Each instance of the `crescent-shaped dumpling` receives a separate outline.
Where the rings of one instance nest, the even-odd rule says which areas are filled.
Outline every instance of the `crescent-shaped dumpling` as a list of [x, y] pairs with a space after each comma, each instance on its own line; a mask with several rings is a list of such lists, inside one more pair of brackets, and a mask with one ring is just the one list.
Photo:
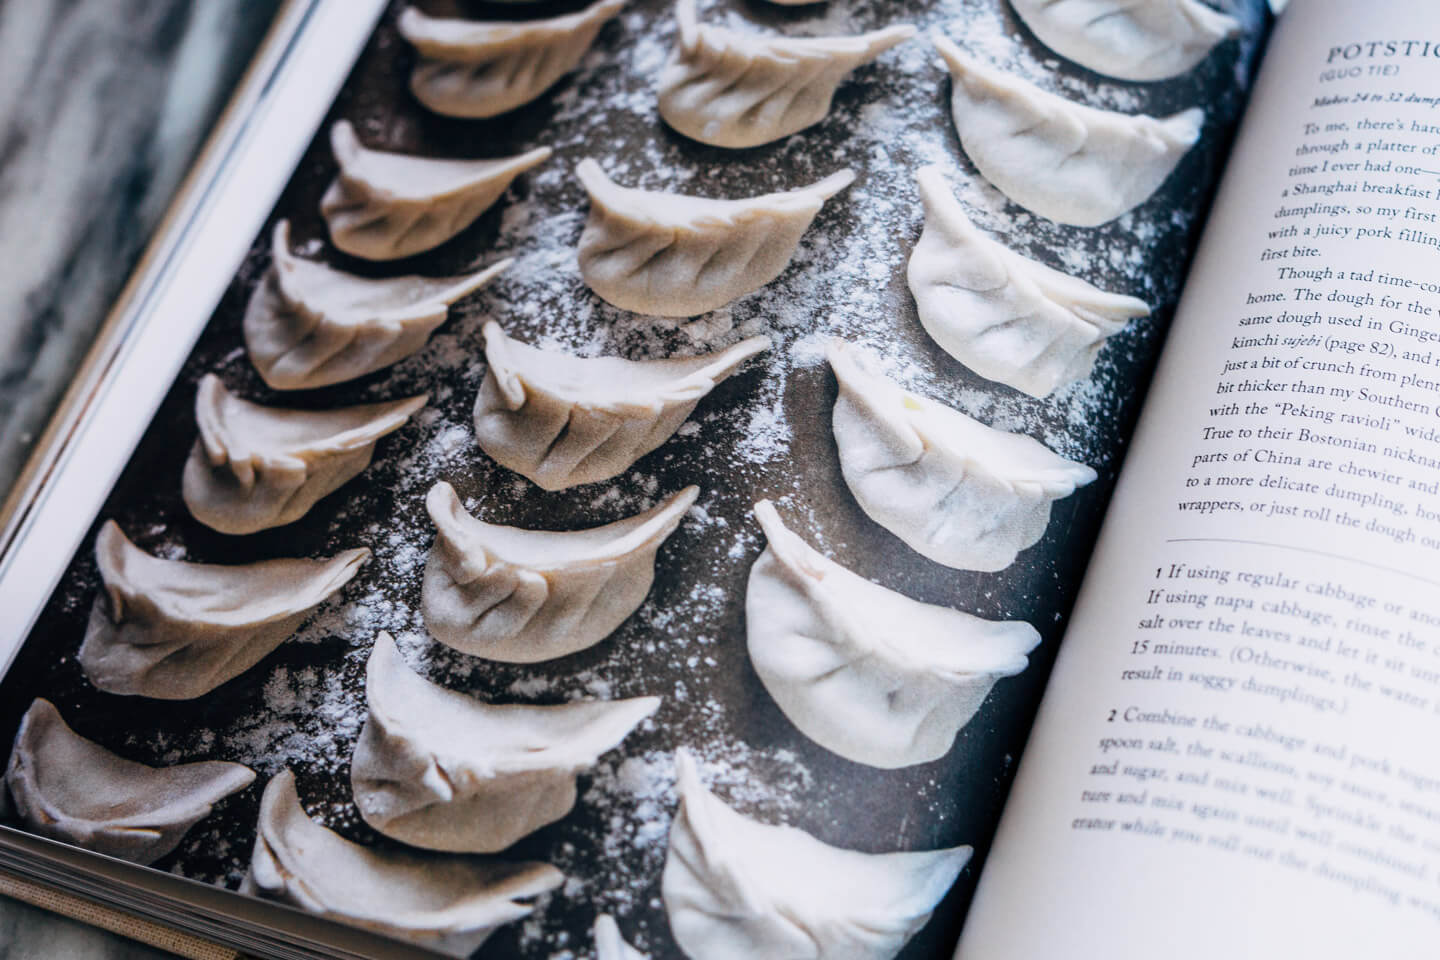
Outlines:
[[1197, 0], [1011, 0], [1013, 7], [1037, 38], [1057, 53], [1096, 72], [1112, 77], [1135, 81], [1157, 81], [1186, 72], [1203, 60], [1218, 43], [1241, 30], [1237, 19], [1212, 9]]
[[272, 243], [272, 264], [252, 293], [244, 316], [243, 331], [249, 358], [266, 383], [275, 390], [313, 389], [358, 378], [395, 363], [418, 351], [436, 328], [446, 321], [449, 305], [485, 286], [514, 262], [508, 258], [467, 277], [433, 279], [416, 275], [374, 280], [353, 275], [295, 255], [289, 249], [289, 222], [282, 219], [275, 227]]
[[189, 828], [209, 814], [214, 803], [248, 787], [256, 774], [239, 763], [212, 761], [188, 763], [159, 768], [128, 760], [73, 732], [50, 701], [36, 698], [21, 720], [4, 779], [18, 816], [28, 831], [106, 855], [148, 865], [174, 851]]
[[578, 255], [582, 277], [595, 293], [616, 307], [644, 314], [684, 318], [717, 309], [773, 281], [788, 264], [802, 236], [825, 202], [853, 181], [854, 171], [845, 169], [805, 188], [736, 200], [714, 199], [620, 187], [608, 178], [593, 158], [581, 162], [576, 171], [591, 200], [590, 213], [580, 239]]
[[173, 700], [197, 698], [248, 669], [290, 637], [312, 609], [349, 582], [371, 554], [367, 548], [352, 549], [326, 559], [278, 559], [240, 565], [216, 565], [159, 559], [146, 553], [129, 541], [114, 520], [106, 521], [96, 538], [96, 559], [104, 587], [94, 604], [77, 660], [94, 686], [109, 693]]
[[451, 486], [443, 481], [433, 486], [426, 498], [427, 509], [438, 530], [424, 573], [421, 607], [427, 628], [440, 642], [468, 654], [511, 663], [539, 662], [575, 653], [603, 640], [640, 606], [653, 583], [655, 556], [661, 544], [674, 532], [700, 491], [690, 485], [644, 513], [601, 526], [577, 531], [528, 530], [486, 523], [469, 515]]
[[498, 927], [530, 915], [534, 905], [523, 901], [561, 886], [565, 876], [554, 866], [536, 862], [512, 862], [491, 858], [419, 854], [389, 847], [381, 849], [357, 845], [311, 820], [300, 805], [293, 774], [287, 769], [272, 778], [263, 794], [251, 867], [241, 891], [290, 904], [327, 918], [416, 944], [456, 957], [469, 957]]
[[576, 803], [576, 773], [593, 766], [600, 755], [617, 746], [635, 726], [659, 709], [659, 697], [552, 705], [491, 705], [426, 681], [408, 668], [388, 634], [380, 633], [368, 662], [366, 685], [368, 714], [352, 759], [351, 778], [355, 802], [363, 818], [377, 831], [411, 846], [455, 852], [495, 852], [568, 814]]
[[331, 147], [340, 171], [320, 202], [333, 244], [341, 251], [376, 262], [397, 259], [432, 250], [467, 228], [500, 197], [516, 177], [548, 159], [553, 151], [545, 146], [518, 156], [495, 160], [461, 160], [439, 159], [368, 149], [361, 144], [351, 123], [341, 120], [331, 128]]
[[675, 941], [691, 960], [755, 960], [759, 958], [804, 958], [808, 960], [889, 960], [923, 927], [973, 853], [969, 845], [932, 851], [869, 854], [830, 846], [794, 827], [762, 825], [731, 810], [702, 785], [693, 758], [683, 749], [676, 757], [681, 808], [672, 825], [660, 890]]
[[428, 400], [424, 395], [389, 402], [321, 410], [274, 408], [254, 404], [230, 393], [215, 374], [206, 374], [198, 385], [195, 412], [200, 434], [184, 467], [182, 482], [183, 499], [193, 516], [211, 528], [226, 534], [247, 534], [293, 522], [303, 516], [316, 502], [340, 487], [369, 466], [378, 439], [402, 427]]
[[820, 122], [829, 111], [836, 88], [848, 73], [916, 34], [914, 26], [902, 25], [856, 36], [807, 38], [757, 36], [697, 22], [696, 0], [679, 0], [677, 7], [678, 34], [676, 45], [661, 75], [659, 86], [659, 113], [666, 123], [682, 134], [700, 142], [726, 148], [752, 147], [775, 141]]
[[1196, 106], [1164, 119], [1107, 111], [1072, 102], [975, 60], [941, 34], [933, 39], [953, 77], [953, 116], [962, 146], [981, 174], [1010, 199], [1029, 210], [1060, 223], [1091, 227], [1110, 222], [1144, 202], [1159, 188], [1198, 139], [1205, 112]]
[[596, 919], [593, 932], [596, 948], [596, 960], [647, 960], [646, 956], [625, 942], [614, 918], [608, 914], [599, 914]]
[[633, 361], [616, 357], [583, 358], [526, 345], [509, 338], [493, 320], [484, 327], [488, 368], [473, 413], [478, 444], [491, 458], [549, 491], [613, 478], [666, 441], [717, 383], [731, 375], [747, 359], [769, 348], [770, 340], [763, 335], [747, 339], [715, 353], [689, 358]]
[[916, 174], [925, 208], [925, 227], [909, 261], [908, 278], [923, 327], [941, 347], [976, 373], [1037, 397], [1044, 397], [1060, 387], [1088, 376], [1105, 339], [1121, 331], [1130, 319], [1149, 315], [1149, 307], [1138, 298], [1109, 293], [1013, 251], [979, 231], [947, 187], [939, 168], [931, 165]]
[[754, 511], [769, 543], [749, 574], [746, 601], [747, 647], [756, 672], [787, 718], [810, 739], [846, 759], [887, 770], [936, 760], [948, 752], [957, 734], [976, 713], [998, 679], [1022, 672], [1041, 637], [1028, 622], [991, 622], [954, 609], [920, 602], [861, 578], [813, 549], [784, 526], [770, 501], [760, 501]]
[[933, 561], [962, 570], [997, 571], [1010, 566], [1019, 551], [1038, 541], [1048, 525], [1051, 501], [1065, 497], [1097, 478], [1091, 467], [1063, 459], [1032, 438], [991, 428], [952, 408], [904, 390], [871, 370], [858, 350], [833, 340], [826, 353], [839, 383], [839, 394], [833, 413], [833, 427], [844, 479], [858, 503], [870, 518]]
[[479, 21], [431, 17], [413, 7], [406, 7], [397, 23], [400, 34], [416, 48], [419, 58], [410, 77], [410, 88], [418, 100], [433, 112], [461, 118], [491, 118], [531, 102], [578, 65], [603, 25], [622, 11], [626, 0], [599, 0], [581, 11], [551, 18], [531, 21]]

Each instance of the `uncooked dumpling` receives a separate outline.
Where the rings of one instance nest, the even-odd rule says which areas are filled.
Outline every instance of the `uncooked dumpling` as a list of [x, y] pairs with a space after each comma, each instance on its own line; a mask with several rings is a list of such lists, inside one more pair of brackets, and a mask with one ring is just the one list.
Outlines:
[[797, 828], [759, 824], [731, 810], [702, 785], [692, 756], [682, 750], [676, 755], [681, 806], [671, 828], [660, 889], [675, 940], [691, 960], [755, 960], [761, 958], [820, 960], [889, 960], [924, 926], [973, 853], [969, 845], [933, 851], [868, 854], [829, 846]]
[[419, 57], [410, 79], [411, 90], [422, 104], [440, 114], [465, 118], [490, 118], [531, 102], [578, 65], [603, 25], [622, 11], [625, 0], [601, 0], [582, 10], [562, 16], [532, 21], [480, 21], [431, 17], [411, 6], [404, 9], [397, 23], [399, 31], [417, 50]]
[[607, 914], [601, 914], [597, 916], [593, 931], [596, 944], [596, 960], [647, 960], [646, 955], [637, 950], [624, 941], [617, 924], [613, 917]]
[[272, 408], [251, 403], [228, 392], [219, 377], [207, 373], [198, 384], [195, 413], [200, 433], [183, 470], [182, 497], [194, 517], [221, 533], [246, 534], [290, 523], [302, 517], [316, 502], [349, 481], [369, 465], [378, 439], [402, 427], [428, 400], [424, 395], [389, 402], [323, 410]]
[[418, 854], [389, 847], [373, 848], [358, 845], [312, 821], [299, 803], [293, 774], [287, 769], [272, 778], [263, 794], [251, 867], [242, 891], [287, 903], [327, 918], [417, 944], [456, 957], [469, 957], [498, 927], [530, 915], [534, 905], [524, 901], [561, 886], [565, 876], [551, 865], [535, 862], [511, 862], [490, 858]]
[[941, 34], [933, 38], [953, 77], [953, 116], [962, 146], [981, 174], [1016, 204], [1059, 223], [1095, 227], [1115, 219], [1147, 200], [1165, 181], [1200, 135], [1205, 113], [1198, 106], [1161, 120], [1147, 115], [1128, 115], [1077, 104], [973, 59]]
[[1240, 30], [1240, 22], [1195, 0], [1010, 0], [1016, 11], [1039, 39], [1057, 53], [1096, 72], [1125, 80], [1154, 81], [1179, 75], [1193, 68], [1221, 41]]
[[352, 760], [351, 777], [355, 802], [366, 822], [381, 833], [415, 847], [456, 852], [495, 852], [569, 813], [576, 803], [576, 773], [593, 766], [600, 755], [616, 747], [634, 727], [657, 710], [661, 700], [655, 696], [615, 701], [576, 702], [550, 706], [491, 705], [426, 681], [408, 668], [388, 633], [379, 634], [367, 666], [366, 693], [369, 712]]
[[278, 559], [239, 565], [219, 565], [167, 560], [153, 557], [133, 545], [112, 519], [101, 528], [96, 541], [96, 558], [104, 588], [95, 601], [78, 659], [87, 677], [96, 687], [110, 693], [176, 700], [199, 697], [251, 667], [290, 637], [313, 609], [351, 580], [371, 554], [367, 548], [352, 549], [326, 559]]
[[320, 202], [333, 244], [339, 249], [355, 256], [378, 261], [398, 259], [431, 250], [465, 230], [500, 197], [517, 176], [548, 159], [552, 150], [545, 146], [518, 156], [495, 160], [462, 160], [436, 159], [364, 148], [349, 121], [338, 121], [331, 129], [331, 145], [340, 172]]
[[128, 760], [73, 732], [50, 701], [36, 698], [21, 720], [5, 776], [16, 814], [27, 829], [45, 837], [142, 864], [149, 864], [174, 851], [189, 828], [209, 814], [216, 802], [249, 786], [256, 774], [239, 763], [205, 761], [158, 768]]
[[250, 297], [243, 324], [247, 353], [267, 385], [278, 390], [311, 389], [355, 379], [395, 363], [418, 351], [436, 328], [446, 321], [449, 305], [485, 286], [514, 262], [507, 259], [466, 277], [432, 279], [416, 275], [374, 280], [352, 275], [294, 255], [289, 249], [289, 222], [282, 220], [276, 225], [272, 243], [272, 263]]
[[975, 714], [998, 679], [1022, 672], [1041, 637], [1028, 623], [988, 621], [954, 609], [919, 602], [864, 579], [817, 552], [784, 526], [770, 501], [760, 501], [754, 510], [769, 543], [750, 571], [746, 599], [747, 647], [756, 672], [783, 712], [802, 733], [830, 751], [856, 762], [890, 770], [944, 757], [958, 733]]
[[550, 491], [613, 478], [668, 440], [704, 396], [751, 357], [769, 348], [770, 340], [763, 335], [744, 340], [716, 353], [690, 358], [633, 361], [616, 357], [583, 358], [530, 346], [510, 339], [493, 320], [484, 327], [488, 368], [473, 413], [478, 444], [492, 459]]
[[826, 353], [840, 386], [832, 420], [843, 476], [861, 508], [877, 523], [935, 562], [959, 569], [996, 572], [1010, 566], [1018, 552], [1039, 540], [1048, 525], [1051, 501], [1065, 497], [1097, 478], [1090, 467], [1063, 459], [1030, 437], [993, 429], [952, 408], [908, 392], [868, 368], [870, 361], [841, 341], [832, 341]]
[[808, 38], [764, 37], [697, 22], [696, 0], [679, 0], [677, 8], [678, 33], [676, 45], [661, 76], [659, 88], [659, 114], [672, 128], [697, 141], [725, 148], [746, 148], [772, 142], [822, 121], [829, 111], [836, 88], [849, 72], [916, 34], [914, 26], [903, 25], [856, 36]]
[[646, 512], [606, 525], [578, 531], [529, 530], [486, 523], [469, 515], [450, 485], [441, 481], [430, 490], [425, 503], [438, 532], [425, 569], [421, 606], [427, 629], [443, 643], [468, 654], [511, 663], [538, 662], [571, 654], [603, 640], [640, 606], [653, 583], [655, 556], [661, 544], [673, 533], [700, 492], [698, 486], [687, 487]]
[[590, 214], [581, 236], [578, 255], [582, 277], [595, 293], [616, 307], [644, 314], [685, 318], [714, 310], [771, 282], [786, 268], [802, 236], [827, 200], [850, 184], [856, 175], [846, 168], [806, 188], [736, 200], [714, 199], [620, 187], [608, 178], [593, 158], [581, 162], [576, 171], [591, 200]]
[[980, 375], [1040, 398], [1089, 374], [1105, 339], [1123, 329], [1130, 319], [1149, 315], [1148, 305], [1133, 297], [1113, 294], [1018, 254], [980, 232], [948, 189], [938, 166], [923, 168], [917, 176], [926, 211], [925, 228], [909, 262], [908, 277], [923, 327], [942, 348]]

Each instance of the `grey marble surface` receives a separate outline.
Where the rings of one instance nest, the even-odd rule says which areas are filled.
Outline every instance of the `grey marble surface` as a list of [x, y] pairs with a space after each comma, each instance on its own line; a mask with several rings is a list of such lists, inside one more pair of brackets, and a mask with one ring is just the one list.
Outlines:
[[0, 0], [0, 497], [5, 495], [204, 138], [281, 0]]
[[[9, 487], [184, 175], [209, 128], [268, 25], [281, 0], [0, 0], [0, 498]], [[0, 896], [0, 960], [155, 960], [167, 955]]]

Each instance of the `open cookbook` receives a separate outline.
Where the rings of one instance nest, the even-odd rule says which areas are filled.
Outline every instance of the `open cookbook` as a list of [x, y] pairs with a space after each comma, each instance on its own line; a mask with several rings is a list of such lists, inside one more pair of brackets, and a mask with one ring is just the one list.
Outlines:
[[0, 518], [0, 741], [8, 747], [0, 812], [0, 867], [267, 957], [812, 958], [816, 960], [1435, 956], [1440, 911], [1440, 270], [1440, 10], [1395, 0], [1299, 0], [1277, 18], [1261, 0], [1112, 0], [420, 2], [292, 0], [277, 23]]

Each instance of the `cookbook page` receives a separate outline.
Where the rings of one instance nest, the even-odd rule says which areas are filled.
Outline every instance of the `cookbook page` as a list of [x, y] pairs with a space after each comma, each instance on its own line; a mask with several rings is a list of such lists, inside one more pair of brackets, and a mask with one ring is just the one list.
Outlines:
[[1292, 5], [1275, 32], [1115, 499], [1025, 757], [958, 955], [963, 958], [1104, 957], [1266, 957], [1433, 956], [1440, 919], [1440, 512], [1440, 202], [1440, 12], [1413, 4], [1310, 0]]

